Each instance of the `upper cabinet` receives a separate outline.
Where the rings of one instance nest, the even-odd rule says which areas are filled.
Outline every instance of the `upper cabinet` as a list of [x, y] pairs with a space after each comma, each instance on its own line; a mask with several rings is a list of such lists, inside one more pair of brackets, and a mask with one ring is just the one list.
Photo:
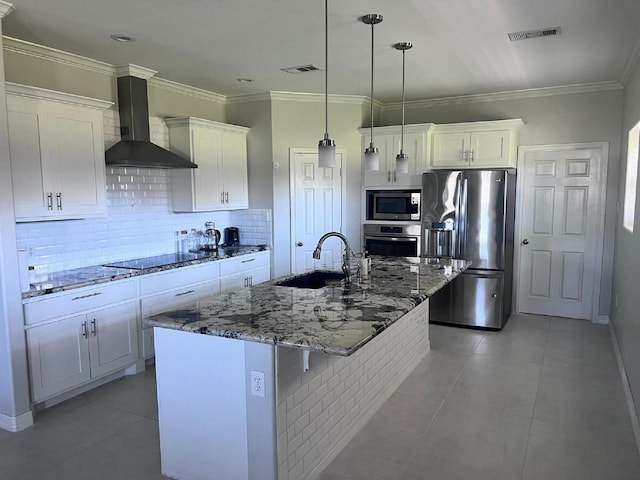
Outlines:
[[111, 106], [110, 102], [36, 88], [7, 83], [7, 101], [9, 136], [16, 221], [37, 221], [57, 219], [72, 219], [106, 215], [106, 190], [103, 127], [103, 110]]
[[430, 165], [432, 169], [447, 168], [516, 168], [517, 152], [517, 139], [518, 129], [524, 124], [520, 119], [511, 120], [461, 123], [433, 126], [432, 151]]
[[246, 139], [248, 128], [190, 117], [166, 119], [169, 132], [170, 149], [197, 164], [197, 169], [176, 169], [171, 171], [172, 207], [175, 212], [195, 212], [238, 209], [248, 209], [247, 155]]
[[[396, 156], [400, 152], [401, 126], [379, 127], [374, 127], [373, 131], [374, 139], [374, 145], [379, 149], [380, 161], [380, 168], [376, 171], [365, 170], [363, 163], [363, 184], [367, 187], [421, 187], [421, 174], [426, 168], [426, 152], [428, 152], [428, 132], [433, 124], [413, 124], [404, 126], [403, 147], [404, 153], [408, 155], [409, 166], [408, 173], [399, 173], [396, 164]], [[370, 129], [363, 128], [358, 130], [362, 136], [362, 152], [370, 145]]]

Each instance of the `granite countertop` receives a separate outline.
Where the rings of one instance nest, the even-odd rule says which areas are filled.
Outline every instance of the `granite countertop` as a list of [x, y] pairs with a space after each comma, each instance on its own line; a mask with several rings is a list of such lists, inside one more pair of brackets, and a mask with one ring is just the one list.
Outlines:
[[[239, 256], [266, 250], [265, 246], [246, 246], [242, 245], [225, 248], [219, 248], [217, 252], [205, 251], [183, 254], [169, 254], [101, 265], [90, 266], [50, 273], [45, 275], [38, 275], [37, 282], [31, 284], [30, 290], [22, 293], [22, 300], [69, 290], [157, 272]], [[134, 265], [135, 268], [117, 267], [111, 265], [128, 264]], [[154, 265], [147, 267], [142, 265]]]
[[294, 276], [285, 277], [251, 287], [246, 288], [150, 317], [143, 322], [148, 326], [162, 327], [216, 336], [277, 345], [346, 356], [353, 353], [469, 267], [470, 262], [462, 260], [372, 256], [372, 272], [368, 279], [355, 282], [350, 286], [328, 286], [318, 289], [308, 289], [280, 286], [276, 284]]

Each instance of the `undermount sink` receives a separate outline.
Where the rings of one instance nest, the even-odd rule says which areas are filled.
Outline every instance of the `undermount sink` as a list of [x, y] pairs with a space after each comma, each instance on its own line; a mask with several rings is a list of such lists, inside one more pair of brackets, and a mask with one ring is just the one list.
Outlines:
[[341, 272], [329, 271], [314, 271], [286, 280], [275, 283], [279, 286], [301, 288], [318, 289], [327, 286], [339, 286], [341, 282], [345, 278], [345, 274]]

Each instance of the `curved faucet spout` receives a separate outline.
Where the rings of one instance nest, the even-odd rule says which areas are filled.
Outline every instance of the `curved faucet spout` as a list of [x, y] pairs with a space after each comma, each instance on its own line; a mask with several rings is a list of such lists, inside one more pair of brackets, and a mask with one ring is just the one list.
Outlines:
[[313, 258], [317, 260], [320, 259], [322, 246], [325, 240], [330, 237], [335, 236], [342, 240], [345, 246], [345, 252], [343, 258], [342, 269], [345, 275], [345, 281], [348, 285], [351, 281], [351, 269], [350, 265], [351, 253], [351, 248], [349, 243], [346, 237], [342, 233], [338, 232], [328, 232], [322, 236], [319, 240], [317, 245], [313, 253]]

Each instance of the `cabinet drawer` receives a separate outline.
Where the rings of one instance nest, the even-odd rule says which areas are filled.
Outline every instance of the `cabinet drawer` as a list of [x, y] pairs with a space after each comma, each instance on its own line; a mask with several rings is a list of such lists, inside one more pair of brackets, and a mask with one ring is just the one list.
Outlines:
[[219, 262], [215, 261], [200, 265], [179, 268], [154, 274], [145, 275], [140, 277], [140, 295], [145, 296], [155, 294], [164, 291], [180, 288], [186, 285], [201, 283], [219, 278]]
[[150, 296], [141, 299], [141, 309], [143, 319], [153, 315], [217, 295], [220, 293], [219, 284], [219, 280], [215, 280], [199, 284], [186, 286], [176, 290], [168, 291]]
[[63, 316], [70, 316], [85, 311], [101, 308], [106, 305], [113, 304], [137, 298], [136, 280], [122, 280], [94, 287], [81, 288], [60, 294], [48, 295], [34, 299], [24, 303], [25, 323], [30, 325]]
[[220, 276], [225, 276], [270, 265], [270, 261], [269, 252], [259, 252], [253, 254], [245, 255], [224, 260], [220, 263]]

